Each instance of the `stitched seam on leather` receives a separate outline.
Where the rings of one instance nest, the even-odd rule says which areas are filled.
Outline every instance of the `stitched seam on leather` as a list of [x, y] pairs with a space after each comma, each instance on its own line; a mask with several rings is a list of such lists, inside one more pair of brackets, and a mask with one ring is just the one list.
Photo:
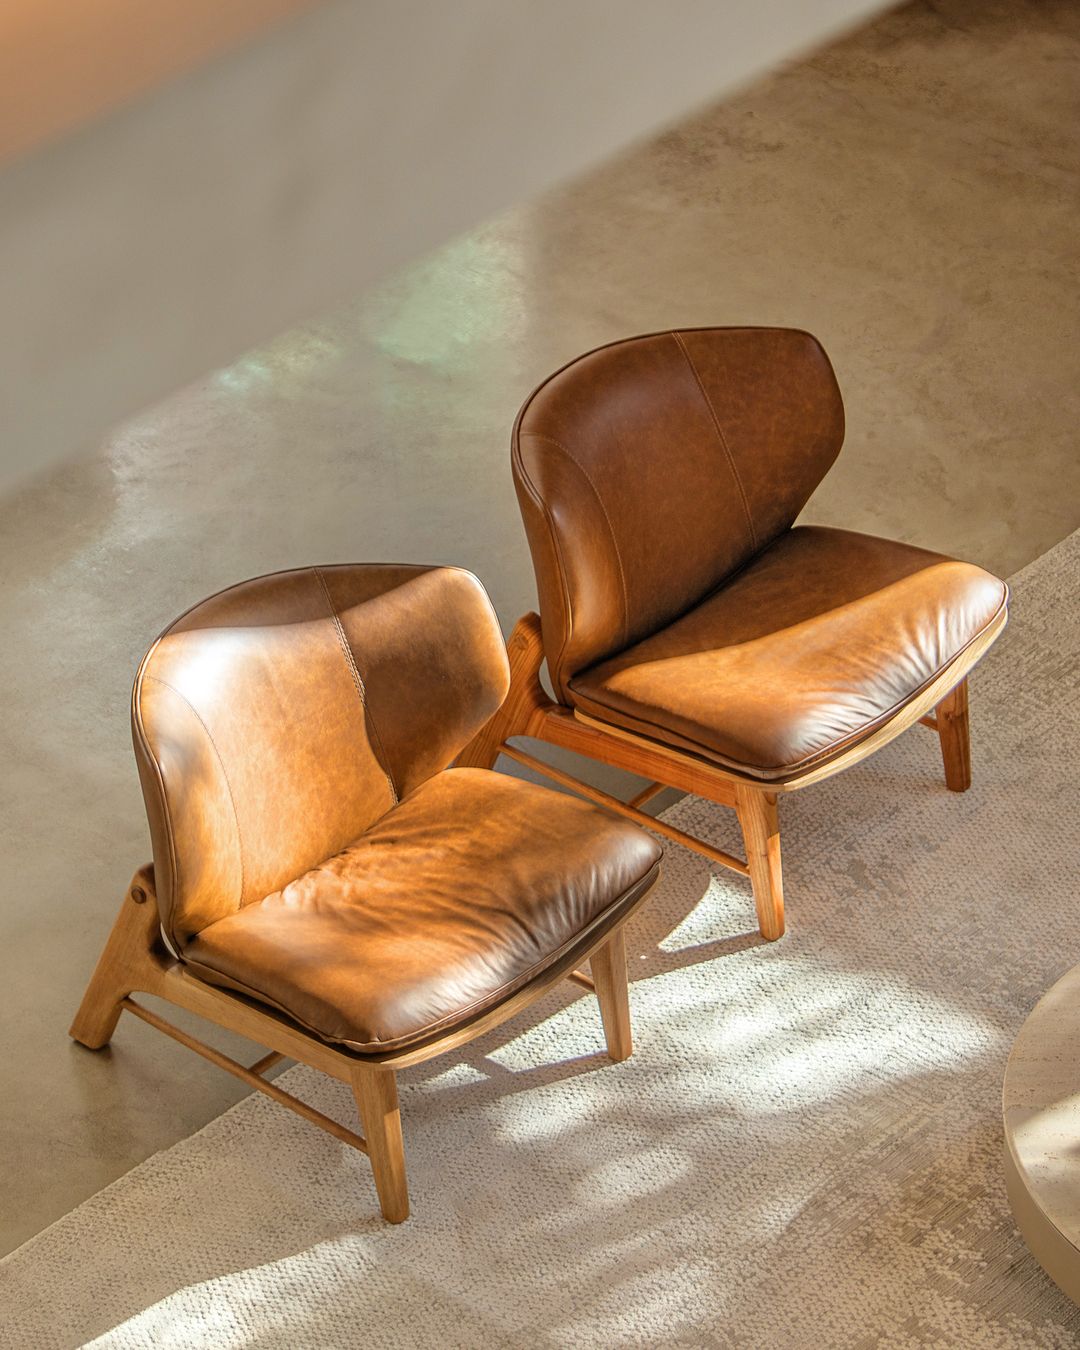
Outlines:
[[573, 634], [574, 620], [573, 607], [570, 594], [565, 563], [550, 512], [531, 479], [520, 452], [520, 438], [523, 433], [519, 432], [515, 449], [516, 461], [520, 471], [521, 479], [534, 503], [545, 521], [555, 557], [563, 598], [566, 617], [566, 633], [556, 660], [556, 669], [549, 671], [558, 698], [563, 662]]
[[[383, 1041], [359, 1042], [333, 1036], [323, 1032], [272, 997], [256, 990], [254, 986], [215, 967], [204, 960], [181, 954], [185, 964], [214, 974], [229, 982], [238, 990], [282, 1012], [297, 1024], [326, 1042], [348, 1046], [363, 1054], [414, 1048], [436, 1038], [439, 1032], [469, 1019], [470, 1014], [479, 1015], [510, 997], [561, 959], [579, 943], [585, 941], [612, 918], [612, 912], [636, 899], [642, 891], [648, 891], [647, 882], [655, 882], [663, 857], [654, 862], [647, 873], [622, 892], [583, 930], [562, 944], [555, 953], [535, 963], [493, 991], [417, 1032]], [[620, 916], [616, 914], [609, 931], [615, 931]]]
[[679, 347], [689, 367], [708, 409], [718, 437], [727, 459], [738, 490], [749, 532], [751, 549], [756, 551], [757, 545], [756, 532], [747, 497], [737, 465], [713, 404], [704, 386], [698, 371], [679, 332], [673, 330], [671, 334]]
[[393, 804], [397, 804], [400, 799], [388, 766], [389, 762], [384, 750], [373, 718], [367, 703], [366, 689], [339, 617], [334, 607], [324, 575], [318, 566], [312, 569], [322, 588], [330, 612], [329, 616], [335, 629], [340, 647], [349, 670], [374, 744], [375, 752], [392, 796]]
[[578, 469], [587, 481], [602, 511], [610, 534], [619, 572], [623, 602], [622, 645], [628, 641], [629, 623], [629, 609], [626, 577], [616, 534], [604, 502], [592, 478], [584, 467], [565, 445], [546, 434], [535, 432], [525, 432], [524, 434], [543, 441], [561, 451]]
[[203, 729], [213, 749], [226, 784], [228, 795], [233, 812], [236, 829], [240, 862], [240, 894], [237, 910], [243, 908], [245, 884], [244, 848], [241, 828], [233, 791], [223, 758], [207, 725], [197, 710], [186, 697], [172, 685], [155, 676], [148, 675], [143, 678], [168, 689], [187, 706]]

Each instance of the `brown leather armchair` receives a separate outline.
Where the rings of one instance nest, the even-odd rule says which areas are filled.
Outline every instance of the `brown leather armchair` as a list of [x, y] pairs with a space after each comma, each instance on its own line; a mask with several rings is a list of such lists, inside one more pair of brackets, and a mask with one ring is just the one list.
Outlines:
[[[167, 628], [142, 661], [133, 689], [132, 732], [151, 832], [153, 864], [137, 872], [70, 1032], [82, 1045], [99, 1049], [110, 1040], [122, 1011], [129, 1011], [370, 1156], [383, 1214], [394, 1223], [408, 1216], [408, 1202], [394, 1072], [475, 1038], [527, 1005], [564, 977], [596, 989], [610, 1056], [619, 1061], [631, 1053], [622, 926], [658, 878], [660, 847], [642, 831], [577, 799], [494, 773], [445, 767], [499, 706], [507, 690], [508, 668], [501, 632], [484, 590], [472, 575], [453, 568], [382, 565], [309, 568], [250, 580], [200, 603]], [[265, 1071], [284, 1056], [300, 1060], [352, 1085], [364, 1130], [364, 1139], [266, 1080]], [[249, 1068], [194, 1039], [130, 997], [137, 990], [156, 995], [269, 1047], [270, 1053]]]
[[[648, 825], [751, 879], [761, 934], [775, 940], [784, 928], [777, 798], [855, 764], [919, 720], [938, 730], [949, 789], [963, 792], [970, 784], [966, 675], [1006, 625], [1008, 593], [1004, 583], [976, 567], [897, 542], [821, 527], [794, 527], [794, 520], [838, 455], [845, 429], [841, 396], [828, 357], [811, 334], [787, 329], [711, 328], [645, 335], [605, 346], [566, 365], [527, 399], [513, 431], [513, 472], [537, 578], [541, 613], [522, 618], [511, 637], [512, 690], [500, 711], [457, 762], [490, 768], [501, 751], [643, 824], [642, 803], [669, 785], [736, 809], [746, 846], [746, 862], [658, 821]], [[521, 736], [543, 740], [655, 780], [628, 803], [621, 803], [506, 742]], [[538, 673], [545, 657], [556, 701], [542, 689]]]

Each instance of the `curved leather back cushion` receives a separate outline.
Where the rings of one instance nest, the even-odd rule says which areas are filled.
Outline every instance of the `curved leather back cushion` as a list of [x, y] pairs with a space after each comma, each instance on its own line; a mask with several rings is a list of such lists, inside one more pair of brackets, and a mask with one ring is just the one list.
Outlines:
[[567, 703], [566, 685], [573, 675], [661, 628], [705, 596], [757, 551], [789, 527], [839, 453], [844, 429], [842, 400], [830, 363], [815, 337], [795, 329], [715, 328], [653, 334], [606, 346], [577, 359], [542, 384], [523, 407], [514, 430], [513, 470], [537, 577], [546, 657], [557, 697]]
[[152, 835], [156, 884], [165, 931], [178, 947], [208, 924], [272, 892], [339, 852], [413, 788], [446, 767], [501, 703], [509, 686], [505, 645], [488, 597], [475, 577], [458, 569], [391, 565], [348, 565], [283, 572], [240, 584], [194, 607], [169, 627], [144, 657], [133, 690], [133, 737]]

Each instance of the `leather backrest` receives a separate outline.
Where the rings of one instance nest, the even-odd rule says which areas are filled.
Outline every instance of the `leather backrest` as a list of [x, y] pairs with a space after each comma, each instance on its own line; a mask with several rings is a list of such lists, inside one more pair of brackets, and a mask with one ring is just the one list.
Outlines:
[[642, 639], [694, 605], [791, 524], [839, 453], [844, 429], [842, 400], [829, 360], [815, 337], [794, 329], [712, 328], [659, 333], [618, 342], [581, 356], [544, 382], [525, 403], [513, 431], [513, 471], [536, 573], [546, 656], [557, 698], [567, 703], [566, 686], [574, 674]]
[[177, 949], [208, 924], [276, 890], [343, 849], [411, 790], [448, 765], [505, 698], [509, 675], [504, 641], [487, 595], [475, 577], [459, 569], [396, 565], [345, 565], [283, 572], [239, 584], [197, 605], [166, 629], [144, 658], [136, 678], [132, 706], [133, 738], [152, 835], [156, 886], [165, 932]]

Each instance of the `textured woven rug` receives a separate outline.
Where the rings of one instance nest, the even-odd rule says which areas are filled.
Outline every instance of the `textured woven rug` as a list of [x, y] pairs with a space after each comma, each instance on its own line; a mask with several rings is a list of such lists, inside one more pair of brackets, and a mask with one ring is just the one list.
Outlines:
[[[593, 1000], [569, 987], [463, 1053], [403, 1074], [402, 1105], [415, 1216], [399, 1229], [380, 1223], [366, 1160], [257, 1095], [125, 1176], [0, 1263], [0, 1345], [21, 1350], [85, 1344], [115, 1347], [556, 1347], [560, 1346], [1073, 1347], [1080, 1343], [1080, 1315], [1030, 1258], [1011, 1220], [1002, 1183], [1000, 1085], [1010, 1042], [1037, 996], [1080, 956], [1074, 785], [1077, 747], [1077, 535], [1017, 577], [1012, 625], [972, 680], [975, 787], [963, 798], [945, 792], [935, 736], [917, 728], [868, 763], [782, 803], [790, 934], [773, 946], [758, 942], [748, 886], [671, 846], [664, 882], [629, 937], [637, 1053], [622, 1067], [606, 1062]], [[686, 799], [668, 817], [730, 849], [737, 843], [730, 813]], [[324, 1110], [352, 1122], [348, 1090], [300, 1067], [281, 1080]]]

